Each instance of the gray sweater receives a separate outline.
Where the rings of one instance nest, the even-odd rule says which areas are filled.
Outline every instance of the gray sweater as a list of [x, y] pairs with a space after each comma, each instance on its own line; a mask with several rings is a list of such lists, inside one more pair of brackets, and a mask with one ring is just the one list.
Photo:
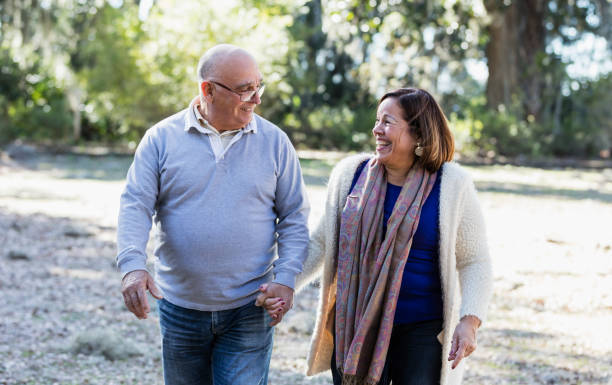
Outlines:
[[298, 157], [286, 134], [273, 124], [256, 115], [238, 139], [227, 150], [222, 158], [216, 161], [207, 135], [197, 130], [197, 122], [192, 108], [188, 108], [156, 124], [147, 131], [139, 145], [127, 176], [126, 186], [121, 198], [117, 237], [118, 247], [117, 264], [123, 274], [146, 267], [146, 246], [153, 217], [156, 225], [156, 282], [166, 299], [177, 306], [206, 311], [216, 311], [235, 308], [254, 300], [261, 284], [273, 281], [293, 288], [307, 251], [308, 240], [307, 221], [309, 209]]

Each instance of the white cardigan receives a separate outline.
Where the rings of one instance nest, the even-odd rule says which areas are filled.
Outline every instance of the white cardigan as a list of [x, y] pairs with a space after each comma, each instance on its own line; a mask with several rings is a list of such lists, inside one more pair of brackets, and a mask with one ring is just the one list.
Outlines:
[[[468, 174], [456, 163], [451, 162], [443, 164], [440, 195], [440, 244], [439, 257], [443, 302], [444, 328], [438, 339], [443, 343], [442, 360], [441, 385], [455, 385], [461, 383], [464, 366], [464, 359], [457, 368], [451, 371], [447, 358], [450, 350], [453, 332], [460, 318], [466, 315], [475, 315], [484, 323], [492, 286], [492, 272], [486, 239], [484, 223], [475, 188]], [[333, 328], [335, 315], [338, 239], [341, 215], [356, 169], [360, 163], [372, 155], [360, 154], [343, 159], [332, 171], [329, 182], [324, 213], [311, 235], [308, 257], [304, 263], [303, 271], [297, 278], [296, 286], [299, 290], [322, 273], [318, 311], [309, 353], [307, 374], [312, 375], [329, 369], [333, 347]]]

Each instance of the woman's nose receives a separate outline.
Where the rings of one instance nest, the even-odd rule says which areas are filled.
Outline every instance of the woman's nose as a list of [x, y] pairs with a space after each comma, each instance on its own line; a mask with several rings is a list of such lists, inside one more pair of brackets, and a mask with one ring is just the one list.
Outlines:
[[382, 134], [382, 126], [378, 121], [374, 126], [372, 130], [373, 135], [376, 136], [378, 134]]

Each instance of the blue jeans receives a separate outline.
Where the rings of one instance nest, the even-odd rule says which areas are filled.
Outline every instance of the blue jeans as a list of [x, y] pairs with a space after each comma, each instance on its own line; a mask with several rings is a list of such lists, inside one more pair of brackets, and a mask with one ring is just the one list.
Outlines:
[[181, 307], [162, 299], [158, 303], [162, 340], [162, 354], [165, 385], [266, 385], [273, 340], [273, 328], [268, 325], [271, 320], [264, 308], [254, 306], [254, 302], [235, 309], [211, 312], [194, 310]]
[[[442, 347], [436, 337], [442, 329], [442, 319], [394, 325], [389, 348], [382, 375], [377, 385], [432, 385], [436, 385], [440, 383]], [[335, 348], [332, 355], [331, 368], [334, 385], [341, 385], [341, 376], [336, 367]]]

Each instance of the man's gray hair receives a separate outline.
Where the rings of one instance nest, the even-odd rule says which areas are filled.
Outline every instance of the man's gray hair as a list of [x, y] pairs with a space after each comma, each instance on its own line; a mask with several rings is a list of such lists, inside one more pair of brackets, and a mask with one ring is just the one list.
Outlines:
[[215, 74], [217, 64], [220, 58], [224, 57], [237, 51], [244, 51], [244, 50], [236, 46], [228, 44], [220, 44], [211, 48], [202, 55], [198, 63], [197, 72], [198, 84]]
[[206, 79], [213, 73], [214, 67], [214, 62], [208, 54], [208, 52], [202, 55], [198, 63], [197, 70], [197, 74], [198, 84]]

